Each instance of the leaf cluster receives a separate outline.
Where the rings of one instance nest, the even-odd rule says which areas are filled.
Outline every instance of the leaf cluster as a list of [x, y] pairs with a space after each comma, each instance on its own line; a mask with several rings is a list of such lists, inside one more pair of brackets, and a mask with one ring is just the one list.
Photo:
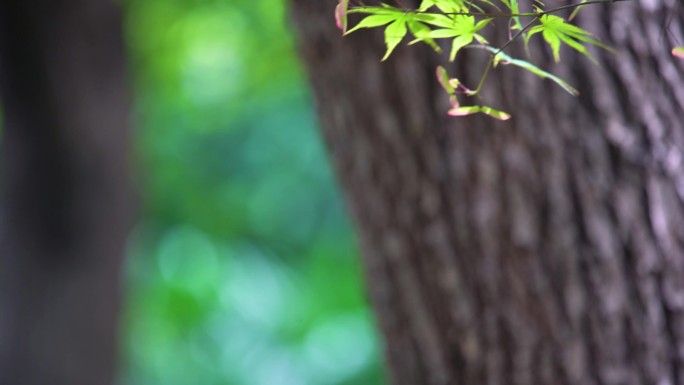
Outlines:
[[[526, 60], [509, 56], [503, 51], [519, 37], [527, 46], [532, 39], [541, 36], [550, 49], [556, 62], [560, 61], [561, 46], [566, 46], [598, 63], [586, 47], [594, 46], [609, 50], [611, 49], [600, 42], [589, 32], [573, 24], [572, 20], [581, 7], [592, 4], [625, 0], [587, 0], [554, 8], [547, 8], [540, 0], [529, 0], [529, 4], [524, 4], [531, 12], [521, 12], [520, 0], [423, 0], [418, 8], [410, 9], [383, 3], [377, 6], [350, 5], [350, 0], [340, 0], [336, 10], [337, 25], [346, 35], [361, 29], [384, 27], [385, 53], [382, 60], [386, 60], [407, 36], [412, 37], [408, 44], [425, 43], [441, 54], [440, 39], [449, 40], [449, 61], [454, 62], [463, 48], [477, 48], [489, 53], [490, 59], [475, 90], [467, 88], [457, 79], [450, 78], [445, 68], [439, 67], [437, 71], [438, 79], [449, 96], [452, 107], [449, 111], [449, 115], [458, 116], [481, 113], [503, 120], [510, 118], [510, 114], [482, 105], [460, 106], [457, 96], [478, 97], [490, 69], [499, 65], [514, 65], [537, 76], [551, 80], [573, 95], [578, 95], [577, 91], [562, 79], [538, 67]], [[509, 40], [499, 46], [491, 45], [482, 33], [492, 26], [493, 19], [504, 19], [507, 23]], [[346, 28], [348, 15], [353, 13], [366, 15], [351, 29]], [[560, 11], [573, 9], [572, 15], [567, 18], [557, 15]]]

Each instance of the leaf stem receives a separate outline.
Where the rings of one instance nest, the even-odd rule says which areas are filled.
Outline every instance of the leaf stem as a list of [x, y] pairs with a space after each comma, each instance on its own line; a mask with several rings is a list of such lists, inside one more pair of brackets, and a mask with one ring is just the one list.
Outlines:
[[[633, 0], [591, 0], [583, 2], [568, 4], [550, 9], [536, 12], [513, 13], [495, 12], [474, 12], [470, 11], [462, 12], [443, 12], [444, 15], [454, 15], [475, 16], [495, 18], [499, 17], [501, 18], [524, 17], [538, 17], [544, 15], [558, 12], [563, 10], [576, 8], [578, 7], [595, 4], [611, 3], [629, 1], [635, 1]], [[401, 9], [407, 13], [421, 14], [424, 13], [432, 13], [427, 11], [422, 11], [410, 9]], [[350, 9], [356, 8], [355, 6]]]
[[538, 20], [536, 17], [529, 22], [513, 36], [497, 50], [489, 60], [486, 66], [482, 76], [476, 89], [473, 94], [478, 94], [480, 91], [485, 81], [489, 71], [492, 66], [497, 55], [500, 53], [534, 24], [534, 22]]

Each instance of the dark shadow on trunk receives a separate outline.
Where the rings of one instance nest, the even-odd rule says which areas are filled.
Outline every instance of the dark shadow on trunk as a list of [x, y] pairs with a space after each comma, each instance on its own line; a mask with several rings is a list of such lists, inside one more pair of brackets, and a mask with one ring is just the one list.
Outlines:
[[73, 385], [78, 384], [109, 385], [113, 381], [116, 359], [116, 336], [120, 297], [120, 278], [124, 241], [130, 219], [130, 197], [127, 178], [127, 146], [129, 130], [129, 101], [120, 13], [112, 0], [0, 1], [0, 97], [3, 102], [4, 122], [2, 142], [2, 198], [0, 230], [0, 385]]

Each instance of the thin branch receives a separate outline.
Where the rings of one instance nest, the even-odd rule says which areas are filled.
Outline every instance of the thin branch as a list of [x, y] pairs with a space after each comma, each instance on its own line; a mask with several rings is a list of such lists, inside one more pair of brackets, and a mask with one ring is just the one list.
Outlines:
[[[544, 15], [558, 12], [563, 10], [577, 8], [577, 7], [595, 4], [612, 3], [628, 1], [635, 1], [633, 0], [592, 0], [584, 2], [570, 4], [536, 12], [514, 13], [490, 12], [473, 12], [469, 11], [463, 12], [441, 12], [441, 14], [448, 15], [454, 15], [475, 16], [497, 18], [528, 17], [539, 17]], [[402, 10], [407, 13], [421, 14], [424, 13], [433, 13], [426, 11], [421, 11], [412, 9], [400, 8]], [[362, 7], [353, 7], [349, 10], [356, 8], [364, 8]]]
[[489, 60], [481, 78], [477, 87], [473, 94], [478, 94], [480, 91], [485, 81], [489, 71], [492, 66], [497, 55], [500, 53], [526, 31], [531, 28], [534, 23], [538, 19], [534, 18], [521, 29], [512, 37], [497, 50]]

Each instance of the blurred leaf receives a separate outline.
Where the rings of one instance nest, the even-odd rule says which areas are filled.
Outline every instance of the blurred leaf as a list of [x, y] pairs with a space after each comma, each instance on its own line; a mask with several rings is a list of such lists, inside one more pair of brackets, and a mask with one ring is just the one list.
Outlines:
[[684, 58], [684, 47], [676, 47], [672, 49], [672, 55], [676, 57], [683, 58]]

